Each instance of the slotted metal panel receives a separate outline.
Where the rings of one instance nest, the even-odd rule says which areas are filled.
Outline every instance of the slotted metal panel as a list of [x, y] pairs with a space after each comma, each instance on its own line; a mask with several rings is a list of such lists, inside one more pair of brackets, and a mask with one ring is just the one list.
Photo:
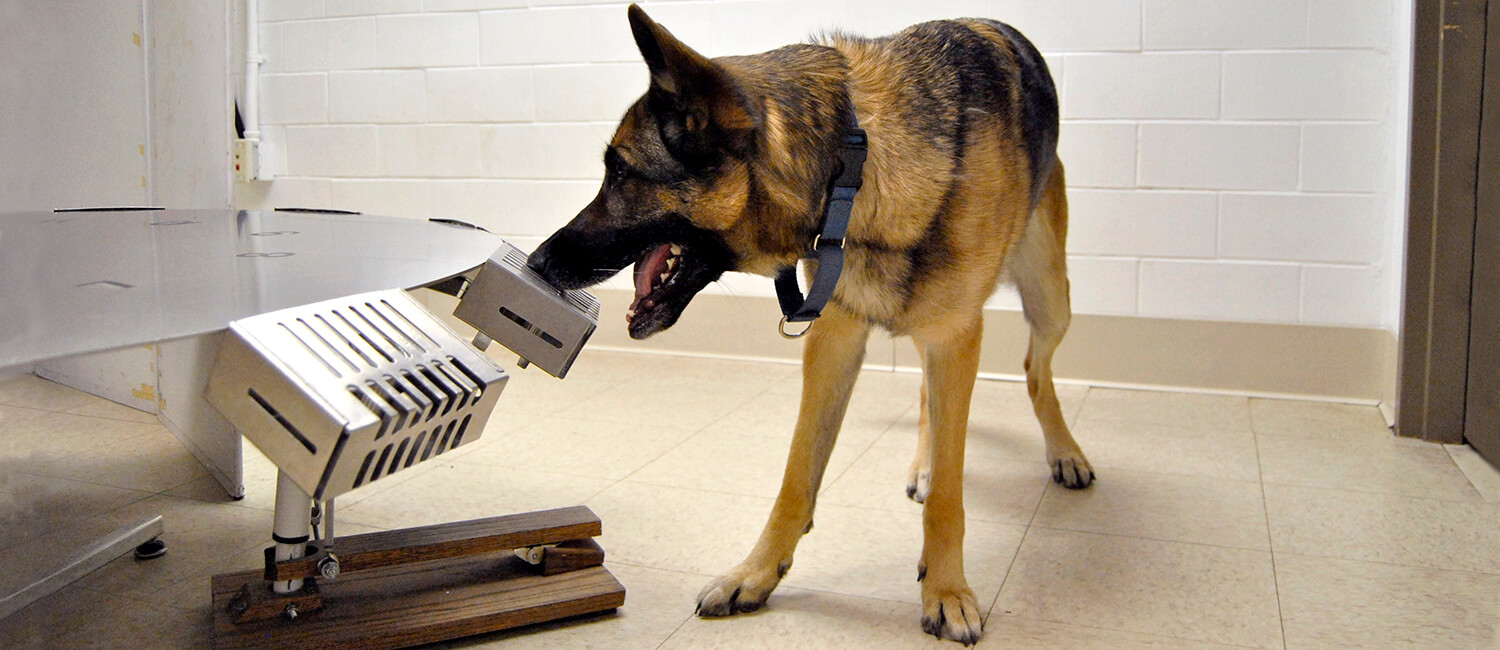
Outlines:
[[209, 382], [206, 399], [311, 496], [322, 501], [381, 479], [478, 439], [508, 377], [502, 369], [434, 318], [402, 290], [385, 290], [259, 315], [231, 323]]
[[527, 266], [527, 255], [507, 242], [503, 244], [486, 262], [465, 292], [454, 315], [526, 360], [559, 378], [565, 377], [576, 357], [596, 328], [600, 312], [600, 302], [589, 293], [577, 290], [560, 290], [550, 285]]

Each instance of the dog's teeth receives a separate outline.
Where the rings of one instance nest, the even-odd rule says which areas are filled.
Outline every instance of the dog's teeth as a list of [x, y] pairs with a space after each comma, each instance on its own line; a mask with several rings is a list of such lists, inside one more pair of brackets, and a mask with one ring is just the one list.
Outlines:
[[636, 314], [635, 310], [629, 308], [626, 312], [627, 319], [633, 319]]
[[670, 250], [673, 255], [679, 255], [682, 253], [682, 249], [680, 245], [672, 244]]
[[666, 263], [668, 270], [672, 270], [675, 266], [677, 262], [678, 258], [676, 257], [669, 257]]
[[663, 272], [659, 277], [660, 280], [664, 282], [667, 280], [671, 273], [667, 272]]

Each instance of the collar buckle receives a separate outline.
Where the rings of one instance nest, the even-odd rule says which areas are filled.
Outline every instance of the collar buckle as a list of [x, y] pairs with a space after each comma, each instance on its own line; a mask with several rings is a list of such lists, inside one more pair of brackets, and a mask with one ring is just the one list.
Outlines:
[[818, 266], [805, 298], [798, 284], [795, 264], [781, 268], [775, 280], [778, 299], [784, 315], [778, 330], [786, 338], [797, 338], [806, 334], [806, 329], [796, 335], [786, 332], [786, 323], [810, 322], [817, 318], [831, 297], [842, 271], [844, 259], [844, 247], [856, 194], [862, 186], [862, 174], [868, 151], [868, 139], [865, 131], [859, 127], [857, 120], [845, 128], [837, 151], [839, 168], [830, 180], [824, 209], [823, 222], [805, 258], [817, 260]]

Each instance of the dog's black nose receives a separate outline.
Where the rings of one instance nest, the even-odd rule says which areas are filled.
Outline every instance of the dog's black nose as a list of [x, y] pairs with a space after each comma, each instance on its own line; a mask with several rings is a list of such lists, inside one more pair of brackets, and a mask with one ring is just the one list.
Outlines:
[[548, 255], [543, 247], [539, 247], [536, 251], [532, 252], [528, 257], [526, 266], [539, 275], [545, 278], [547, 277]]

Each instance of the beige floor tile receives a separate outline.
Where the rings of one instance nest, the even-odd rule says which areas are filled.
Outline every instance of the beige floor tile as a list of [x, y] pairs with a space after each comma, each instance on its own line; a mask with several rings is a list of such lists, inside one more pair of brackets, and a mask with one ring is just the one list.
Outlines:
[[907, 399], [899, 395], [886, 397], [864, 393], [852, 398], [840, 433], [840, 440], [853, 440], [860, 436], [874, 434], [868, 439], [872, 441], [890, 430], [897, 429], [911, 432], [913, 437], [918, 429], [919, 407], [917, 398]]
[[760, 393], [774, 386], [800, 385], [800, 366], [749, 361], [680, 357], [656, 357], [643, 365], [638, 361], [622, 376], [627, 377], [621, 384], [649, 392], [706, 392], [749, 397]]
[[1250, 431], [1251, 421], [1247, 398], [1241, 397], [1140, 390], [1096, 389], [1089, 390], [1079, 417], [1080, 422], [1103, 420], [1230, 432]]
[[[967, 576], [983, 604], [994, 603], [983, 647], [1149, 648], [1280, 647], [1277, 582], [1288, 647], [1485, 647], [1500, 623], [1500, 474], [1466, 447], [1441, 447], [1392, 437], [1372, 407], [1058, 386], [1064, 412], [1100, 477], [1093, 489], [1075, 492], [1051, 487], [1040, 432], [1021, 382], [980, 381], [976, 386], [967, 444]], [[444, 647], [653, 648], [664, 647], [951, 647], [921, 632], [915, 566], [921, 547], [921, 507], [904, 496], [905, 474], [915, 450], [919, 374], [866, 371], [857, 384], [814, 520], [785, 582], [761, 613], [711, 621], [691, 616], [698, 589], [745, 557], [771, 510], [798, 411], [801, 372], [797, 365], [586, 351], [566, 381], [535, 371], [516, 371], [480, 441], [339, 499], [340, 535], [587, 503], [602, 517], [608, 564], [629, 590], [620, 612], [455, 642]], [[209, 642], [209, 577], [258, 565], [274, 507], [275, 467], [250, 446], [246, 451], [247, 499], [233, 503], [153, 417], [30, 376], [0, 381], [0, 543], [10, 567], [38, 565], [144, 514], [164, 514], [169, 554], [150, 563], [121, 558], [0, 624], [0, 647], [127, 647], [144, 639], [162, 647], [203, 647]], [[5, 531], [25, 529], [25, 543], [8, 545]]]
[[11, 615], [0, 620], [0, 647], [12, 649], [46, 647], [45, 642], [67, 632], [82, 622], [106, 615], [117, 606], [119, 600], [75, 586], [69, 586], [42, 599]]
[[80, 406], [66, 409], [63, 412], [75, 415], [127, 421], [148, 424], [155, 424], [159, 422], [156, 414], [129, 407], [101, 398], [95, 397], [85, 404]]
[[760, 392], [749, 394], [685, 390], [657, 391], [631, 384], [625, 384], [605, 391], [589, 399], [577, 407], [560, 412], [570, 418], [595, 421], [626, 423], [644, 427], [658, 425], [682, 429], [697, 430], [727, 414]]
[[[793, 437], [800, 406], [800, 397], [794, 394], [766, 391], [752, 398], [709, 425], [705, 430], [719, 431], [770, 438], [777, 438], [788, 441]], [[895, 400], [869, 392], [858, 391], [852, 397], [840, 430], [840, 442], [868, 443], [894, 425], [898, 426], [913, 409], [914, 399], [899, 398]], [[915, 430], [916, 422], [913, 418], [909, 424]]]
[[1034, 528], [1029, 531], [991, 614], [1012, 615], [1051, 621], [1088, 622], [1091, 626], [1176, 637], [1198, 641], [1266, 648], [1282, 647], [1271, 554], [1264, 552]]
[[1442, 445], [1445, 450], [1485, 501], [1493, 503], [1500, 503], [1500, 470], [1468, 445]]
[[506, 515], [578, 505], [610, 485], [613, 481], [524, 469], [504, 468], [456, 460], [451, 462], [427, 461], [425, 470], [413, 478], [376, 492], [347, 506], [341, 498], [337, 503], [336, 513], [342, 521], [386, 528], [400, 528]]
[[[278, 470], [274, 464], [259, 453], [247, 442], [244, 448], [244, 458], [242, 462], [242, 479], [246, 495], [240, 500], [231, 499], [217, 479], [212, 476], [204, 476], [165, 491], [166, 495], [217, 503], [234, 504], [243, 507], [266, 509], [274, 509]], [[405, 472], [399, 472], [388, 480], [395, 481]], [[352, 496], [367, 496], [355, 491]], [[351, 499], [348, 503], [352, 504], [358, 499]]]
[[1072, 434], [1096, 471], [1099, 481], [1107, 481], [1111, 469], [1118, 469], [1248, 481], [1259, 481], [1259, 467], [1254, 436], [1247, 431], [1181, 428], [1145, 423], [1090, 419], [1086, 412]]
[[[1043, 434], [1034, 416], [1019, 417], [986, 415], [981, 413], [971, 413], [966, 433], [966, 460], [982, 459], [1003, 462], [1033, 462], [1045, 467], [1045, 447]], [[920, 408], [914, 405], [896, 421], [875, 443], [879, 446], [891, 447], [915, 453], [918, 435]]]
[[[1021, 462], [971, 451], [967, 456], [965, 471], [965, 507], [967, 517], [971, 520], [1025, 525], [1031, 520], [1044, 490], [1051, 480], [1049, 471], [1039, 456], [1035, 461]], [[826, 484], [818, 504], [855, 507], [902, 513], [920, 513], [922, 506], [908, 498], [905, 491], [909, 467], [915, 450], [877, 444], [869, 449], [846, 471]]]
[[132, 440], [150, 434], [171, 435], [160, 423], [148, 424], [59, 413], [41, 412], [0, 407], [0, 458], [5, 462], [21, 462], [43, 464], [66, 456]]
[[740, 391], [749, 386], [758, 386], [763, 389], [770, 384], [794, 379], [800, 371], [797, 364], [728, 359], [614, 351], [599, 351], [586, 349], [571, 368], [567, 381], [581, 379], [591, 381], [628, 381], [634, 383], [652, 383], [658, 386], [690, 387], [707, 383], [719, 384], [722, 391]]
[[133, 427], [152, 426], [143, 434], [126, 440], [88, 449], [69, 456], [37, 464], [33, 469], [35, 473], [151, 492], [162, 492], [206, 475], [207, 471], [176, 437], [159, 425], [144, 425], [92, 418], [81, 418]]
[[434, 649], [459, 648], [534, 649], [541, 650], [564, 649], [655, 649], [692, 616], [695, 596], [707, 577], [614, 563], [607, 560], [605, 564], [626, 589], [626, 604], [614, 613], [570, 619], [426, 646]]
[[1065, 648], [1071, 650], [1209, 650], [1238, 648], [1242, 646], [1221, 645], [1161, 636], [1090, 627], [1083, 624], [1068, 624], [996, 614], [987, 619], [984, 637], [976, 647], [981, 649], [1020, 648]]
[[1414, 446], [1394, 444], [1387, 440], [1357, 440], [1346, 437], [1315, 437], [1272, 435], [1257, 435], [1261, 462], [1262, 480], [1267, 483], [1343, 489], [1461, 501], [1476, 501], [1482, 498], [1441, 445]]
[[908, 648], [940, 649], [955, 644], [939, 641], [922, 631], [920, 625], [921, 609], [919, 605], [784, 588], [772, 595], [767, 606], [758, 612], [723, 618], [691, 618], [663, 645], [663, 649], [765, 648], [769, 650], [847, 648], [877, 648], [892, 650]]
[[[891, 429], [909, 429], [914, 440], [917, 424], [916, 404], [919, 398], [920, 376], [909, 374], [867, 370], [862, 372], [852, 395], [841, 427], [838, 442], [840, 448], [864, 448]], [[793, 435], [800, 406], [800, 376], [791, 381], [780, 383], [710, 425], [705, 431], [734, 431], [761, 436], [777, 436], [789, 443]]]
[[1251, 399], [1250, 410], [1254, 429], [1257, 434], [1322, 437], [1350, 437], [1393, 441], [1408, 440], [1396, 438], [1386, 424], [1377, 407], [1369, 406], [1291, 400]]
[[[799, 401], [798, 395], [764, 391], [740, 405], [709, 425], [713, 429], [729, 433], [738, 433], [758, 437], [790, 440], [793, 435], [799, 410]], [[869, 418], [846, 417], [845, 428], [849, 428], [857, 421]], [[890, 422], [888, 418], [883, 424], [888, 427]]]
[[596, 478], [619, 479], [629, 475], [693, 436], [694, 430], [660, 425], [644, 425], [614, 421], [584, 420], [552, 416], [496, 440], [480, 439], [464, 457], [464, 462], [539, 470]]
[[[861, 597], [921, 604], [920, 586], [915, 579], [923, 545], [922, 512], [895, 513], [824, 505], [816, 510], [813, 530], [801, 539], [791, 570], [783, 580], [784, 585]], [[967, 580], [980, 603], [989, 604], [998, 592], [1025, 531], [1023, 526], [968, 520], [964, 539], [964, 561]]]
[[486, 437], [492, 433], [507, 433], [519, 427], [546, 416], [561, 412], [566, 413], [602, 393], [623, 383], [623, 378], [616, 381], [581, 379], [571, 375], [563, 380], [559, 380], [538, 369], [528, 369], [511, 375], [491, 415], [485, 433]]
[[0, 550], [28, 541], [37, 535], [65, 527], [78, 520], [94, 516], [138, 500], [150, 497], [151, 493], [59, 478], [0, 471]]
[[82, 391], [29, 374], [0, 380], [0, 404], [52, 411], [59, 411], [87, 405], [96, 398]]
[[[789, 440], [778, 436], [758, 437], [716, 431], [702, 431], [628, 476], [632, 482], [773, 498], [779, 493], [789, 450]], [[864, 450], [854, 441], [840, 439], [835, 446], [828, 463], [825, 486], [851, 466]]]
[[[865, 369], [859, 374], [851, 400], [871, 400], [872, 405], [885, 404], [902, 411], [920, 398], [921, 375], [917, 373]], [[802, 385], [800, 370], [791, 379], [773, 383], [766, 391], [783, 395], [800, 396]]]
[[168, 546], [167, 555], [151, 560], [136, 560], [128, 553], [75, 582], [79, 586], [111, 595], [144, 598], [187, 577], [206, 572], [221, 565], [225, 558], [234, 556], [247, 549], [265, 545], [269, 539], [272, 522], [271, 513], [261, 510], [162, 496], [156, 496], [132, 503], [81, 523], [77, 528], [69, 531], [73, 538], [56, 542], [58, 548], [80, 548], [85, 540], [96, 539], [100, 534], [151, 515], [162, 515], [165, 530], [161, 538]]
[[634, 565], [714, 576], [728, 570], [741, 561], [753, 546], [771, 509], [772, 499], [643, 484], [621, 481], [586, 501], [602, 521], [603, 535], [597, 538], [609, 557]]
[[175, 608], [131, 599], [119, 599], [116, 606], [100, 616], [80, 621], [79, 625], [47, 643], [60, 648], [96, 648], [114, 650], [122, 648], [203, 648], [211, 646], [212, 610], [209, 604], [193, 610]]
[[1104, 533], [1171, 541], [1269, 551], [1270, 545], [1260, 484], [1253, 482], [1138, 472], [1116, 469], [1105, 479], [1084, 490], [1070, 490], [1057, 485], [1049, 485], [1032, 523], [1036, 526], [1085, 532]]
[[[47, 415], [52, 412], [36, 409], [4, 405], [0, 405], [0, 435], [10, 435], [35, 429], [31, 424], [36, 419]], [[3, 446], [0, 450], [5, 450]]]
[[1434, 568], [1500, 574], [1500, 506], [1479, 502], [1458, 502], [1336, 490], [1275, 485], [1264, 486], [1273, 547], [1279, 553], [1283, 552]]
[[1288, 648], [1486, 648], [1500, 624], [1500, 576], [1436, 570], [1277, 553], [1276, 571]]
[[[984, 422], [1002, 426], [1018, 426], [1024, 423], [1033, 423], [1037, 420], [1025, 383], [1020, 381], [981, 380], [976, 383], [971, 403], [970, 423]], [[1065, 420], [1071, 424], [1075, 422], [1085, 402], [1089, 389], [1082, 385], [1056, 384], [1055, 388]]]

